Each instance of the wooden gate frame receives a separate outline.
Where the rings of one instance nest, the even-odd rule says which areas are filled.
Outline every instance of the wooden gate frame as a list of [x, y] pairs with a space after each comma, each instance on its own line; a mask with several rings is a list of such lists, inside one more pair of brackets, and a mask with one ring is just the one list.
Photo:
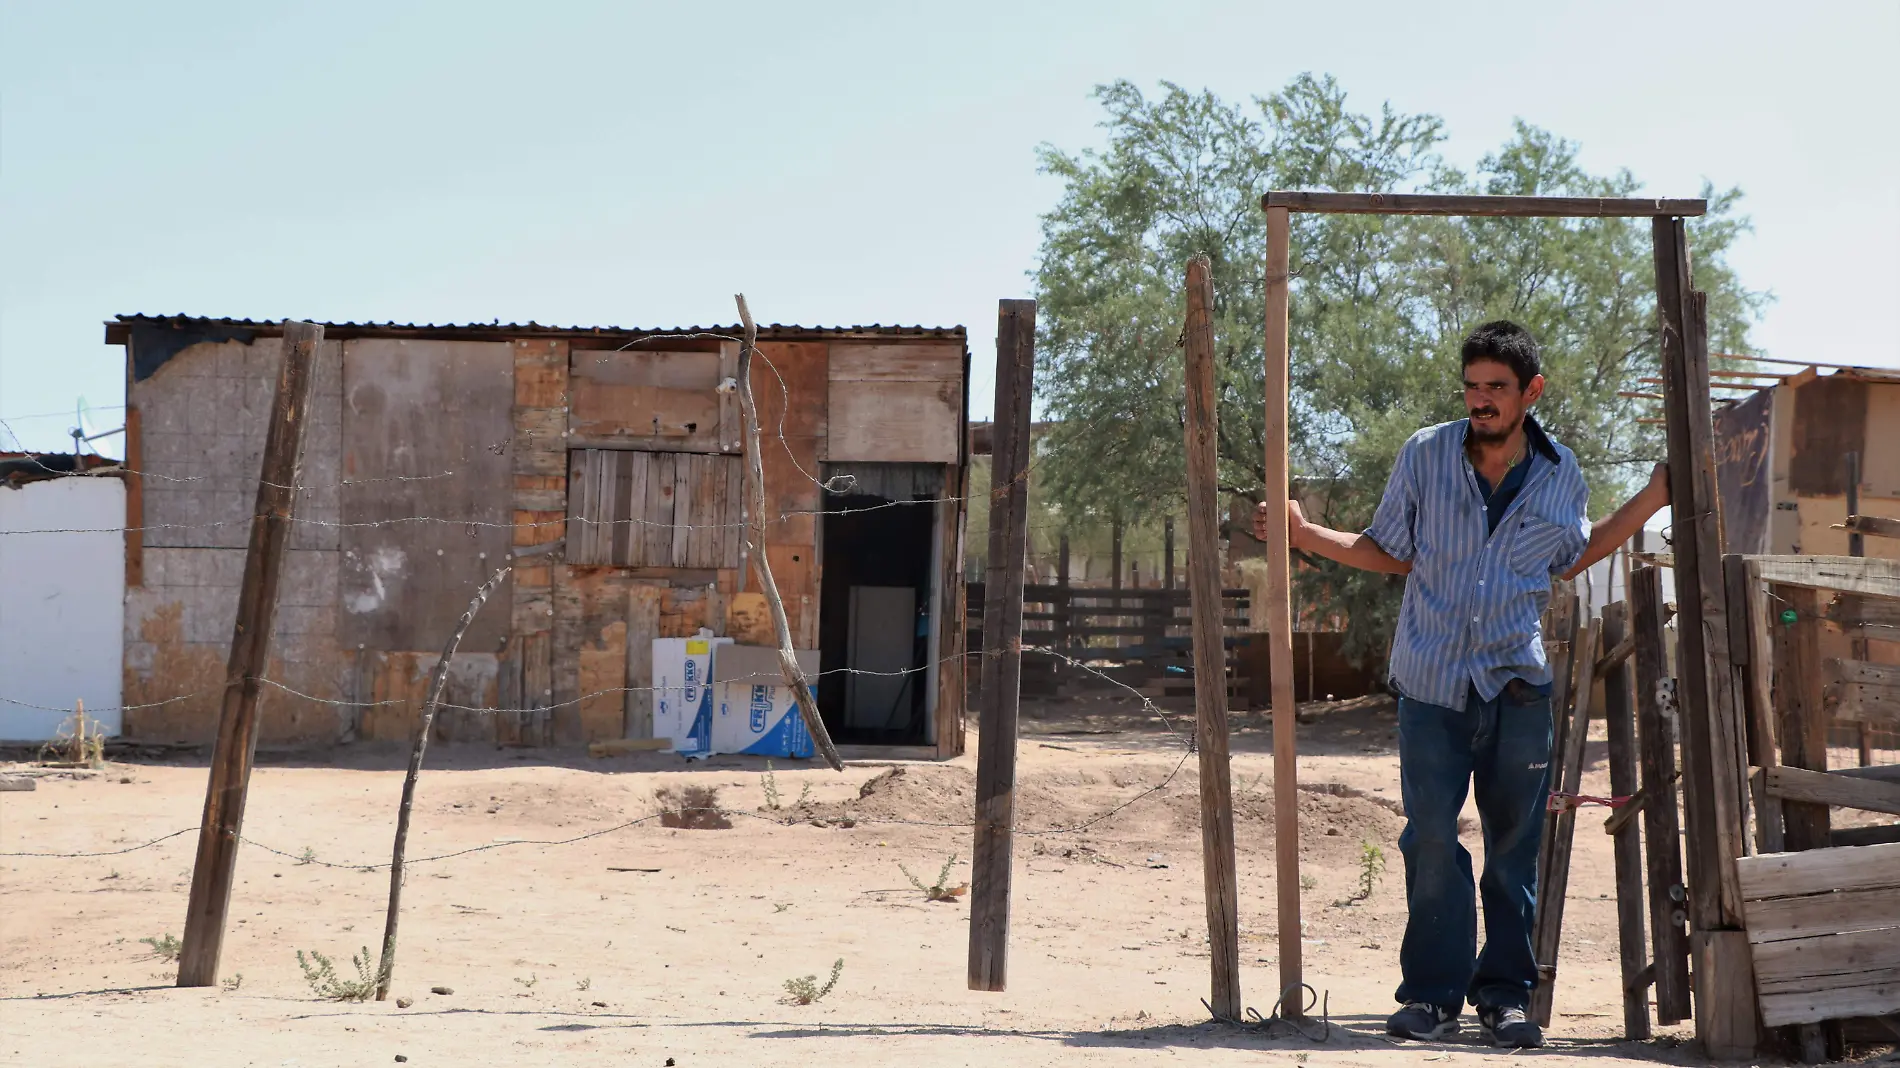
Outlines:
[[[1680, 626], [1683, 792], [1688, 848], [1688, 905], [1696, 979], [1695, 1016], [1697, 1034], [1712, 1057], [1751, 1057], [1760, 1042], [1736, 861], [1743, 854], [1748, 801], [1746, 743], [1737, 704], [1738, 666], [1732, 657], [1722, 560], [1724, 541], [1716, 491], [1705, 295], [1693, 289], [1684, 218], [1706, 214], [1707, 200], [1272, 191], [1261, 197], [1268, 224], [1265, 287], [1265, 485], [1287, 487], [1288, 320], [1290, 217], [1291, 213], [1514, 217], [1646, 217], [1652, 219], [1666, 429]], [[1275, 715], [1274, 722], [1277, 869], [1281, 989], [1300, 985], [1296, 737], [1292, 715]], [[1293, 708], [1289, 548], [1284, 524], [1274, 523], [1267, 539], [1268, 577], [1261, 610], [1269, 631], [1273, 708]]]

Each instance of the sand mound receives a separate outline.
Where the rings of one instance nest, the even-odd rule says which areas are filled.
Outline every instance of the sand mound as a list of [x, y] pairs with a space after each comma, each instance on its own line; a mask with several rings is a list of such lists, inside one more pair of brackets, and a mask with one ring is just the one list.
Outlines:
[[[1173, 843], [1198, 841], [1200, 817], [1196, 768], [1192, 759], [1175, 770], [1175, 763], [1141, 765], [1101, 771], [1028, 772], [1017, 781], [1015, 812], [1018, 833], [1081, 831], [1119, 838]], [[933, 825], [968, 826], [974, 815], [975, 773], [963, 766], [899, 766], [881, 772], [864, 782], [856, 799], [805, 805], [799, 816], [831, 823], [913, 822]], [[1300, 793], [1301, 833], [1309, 851], [1323, 857], [1335, 851], [1356, 856], [1361, 839], [1384, 844], [1395, 843], [1404, 821], [1389, 801], [1352, 792], [1328, 793], [1333, 784], [1316, 784]], [[1237, 834], [1242, 851], [1272, 847], [1274, 811], [1270, 785], [1242, 792], [1233, 799]]]

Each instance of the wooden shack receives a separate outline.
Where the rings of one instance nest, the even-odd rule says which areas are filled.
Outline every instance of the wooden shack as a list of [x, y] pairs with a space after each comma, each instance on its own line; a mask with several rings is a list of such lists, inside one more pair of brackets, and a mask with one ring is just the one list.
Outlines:
[[[1727, 550], [1744, 554], [1851, 555], [1846, 519], [1851, 511], [1860, 515], [1900, 519], [1900, 371], [1876, 368], [1807, 366], [1715, 411], [1718, 480]], [[1900, 559], [1900, 539], [1863, 537], [1861, 555]], [[1822, 638], [1823, 657], [1851, 657], [1849, 637], [1831, 632]], [[1877, 642], [1869, 656], [1876, 661], [1900, 663], [1900, 643]]]
[[[262, 744], [306, 746], [410, 736], [436, 655], [477, 585], [505, 562], [515, 569], [462, 641], [437, 729], [440, 738], [532, 747], [640, 736], [651, 721], [651, 639], [713, 632], [746, 644], [773, 644], [772, 628], [746, 558], [741, 472], [744, 443], [735, 391], [739, 328], [638, 329], [326, 323], [261, 719]], [[948, 756], [963, 751], [963, 672], [938, 668], [962, 652], [968, 349], [963, 327], [762, 328], [752, 384], [760, 405], [767, 503], [766, 548], [798, 646], [821, 652], [820, 704], [834, 739]], [[213, 737], [271, 398], [281, 359], [278, 323], [137, 314], [106, 323], [106, 341], [127, 351], [127, 493], [124, 734], [136, 740], [203, 741]]]

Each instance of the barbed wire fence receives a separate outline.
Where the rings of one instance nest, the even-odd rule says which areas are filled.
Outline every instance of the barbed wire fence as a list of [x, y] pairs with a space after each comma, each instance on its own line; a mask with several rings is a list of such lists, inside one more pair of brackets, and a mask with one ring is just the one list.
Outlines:
[[[1041, 657], [1093, 679], [1135, 701], [1142, 715], [1158, 723], [1180, 755], [1163, 779], [1092, 816], [1066, 825], [1019, 829], [1016, 833], [1032, 836], [1070, 834], [1086, 830], [1163, 791], [1174, 782], [1196, 748], [1191, 729], [1184, 732], [1153, 698], [1087, 660], [1052, 647], [1024, 646], [1024, 655]], [[503, 522], [466, 517], [418, 514], [367, 520], [326, 519], [292, 514], [291, 526], [357, 530], [429, 523], [461, 528], [499, 528], [514, 532], [560, 528], [564, 534], [590, 524], [602, 527], [629, 526], [681, 531], [746, 528], [752, 518], [710, 524], [625, 517], [604, 520], [576, 515], [555, 519], [525, 519]], [[771, 374], [779, 402], [777, 419], [764, 446], [781, 454], [800, 478], [830, 497], [849, 496], [856, 487], [851, 474], [824, 477], [801, 464], [787, 437], [785, 420], [793, 399], [784, 375], [768, 356], [754, 349], [754, 355]], [[596, 688], [569, 698], [519, 708], [442, 700], [441, 709], [488, 716], [533, 714], [574, 707], [599, 699], [641, 694], [657, 696], [679, 687], [625, 685]], [[186, 523], [143, 523], [108, 527], [62, 526], [0, 531], [0, 536], [125, 533], [184, 529], [198, 531], [252, 524], [251, 516]], [[903, 507], [967, 506], [973, 497], [947, 492], [931, 498], [776, 511], [769, 521], [820, 516], [834, 518]], [[50, 478], [100, 478], [126, 476], [167, 483], [204, 483], [217, 476], [137, 469], [124, 463], [71, 471], [40, 463], [41, 474]], [[324, 697], [265, 674], [256, 680], [270, 689], [312, 704], [355, 710], [415, 705], [408, 697], [373, 699]], [[922, 676], [933, 670], [967, 670], [966, 661], [986, 653], [967, 649], [951, 655], [932, 657], [921, 665], [890, 672], [846, 667], [815, 672], [812, 680], [837, 675], [892, 677]], [[546, 842], [507, 842], [407, 861], [426, 863], [507, 846], [572, 844], [658, 819], [656, 813], [568, 839]], [[90, 708], [92, 715], [157, 709], [222, 693], [227, 685], [220, 683], [166, 698]], [[365, 478], [343, 478], [327, 485], [345, 488], [451, 480], [459, 476], [454, 469]], [[155, 846], [197, 828], [187, 828], [124, 849], [69, 852], [0, 852], [3, 857], [112, 857]], [[743, 343], [740, 337], [711, 331], [644, 335], [614, 352], [657, 341], [702, 340]], [[858, 816], [862, 823], [969, 829], [975, 821], [940, 822]], [[70, 712], [69, 708], [27, 701], [0, 691], [0, 703], [41, 711]], [[388, 864], [325, 863], [358, 871], [388, 868]], [[307, 495], [322, 486], [302, 478], [291, 490]], [[1022, 478], [1030, 478], [1045, 458], [1033, 455]], [[244, 843], [267, 852], [290, 855], [247, 837]], [[730, 815], [782, 821], [743, 810], [721, 810]], [[985, 497], [995, 501], [1008, 486], [990, 486]], [[522, 557], [526, 546], [510, 554], [510, 562]], [[48, 453], [26, 456], [29, 465]]]
[[[1090, 679], [1132, 701], [1141, 716], [1158, 725], [1172, 754], [1159, 778], [1086, 815], [1042, 826], [1018, 826], [1012, 832], [1030, 839], [1082, 834], [1166, 794], [1198, 751], [1192, 726], [1185, 729], [1149, 694], [1116, 676], [1086, 650], [1024, 644], [1019, 651]], [[562, 518], [515, 518], [507, 522], [468, 516], [413, 514], [358, 520], [293, 514], [289, 525], [342, 531], [428, 524], [470, 530], [503, 529], [516, 536], [558, 529], [561, 536], [540, 545], [516, 545], [502, 561], [512, 566], [557, 552], [586, 526], [643, 528], [677, 535], [709, 530], [740, 531], [759, 521], [752, 515], [717, 523], [649, 519], [633, 516], [599, 519], [570, 512]], [[820, 507], [776, 510], [765, 522], [822, 517], [830, 519], [906, 507], [967, 506], [975, 497], [950, 491], [920, 498], [828, 504], [825, 498], [851, 497], [856, 488], [854, 476], [808, 470], [787, 438], [786, 421], [793, 399], [786, 377], [765, 353], [751, 350], [775, 381], [779, 411], [761, 447], [776, 453], [821, 495]], [[663, 820], [667, 812], [656, 810], [572, 836], [541, 839], [509, 839], [395, 860], [370, 862], [317, 856], [309, 849], [297, 854], [245, 834], [237, 837], [241, 845], [282, 859], [334, 869], [370, 872], [441, 863], [506, 849], [556, 849], [584, 843]], [[522, 707], [440, 700], [433, 707], [486, 717], [543, 714], [607, 698], [641, 694], [657, 697], [679, 687], [631, 684], [597, 688], [576, 695]], [[197, 532], [252, 525], [253, 516], [182, 522], [156, 522], [105, 527], [63, 526], [0, 531], [0, 535], [123, 534], [185, 529]], [[967, 672], [972, 658], [998, 654], [996, 642], [986, 641], [983, 648], [927, 657], [919, 665], [890, 672], [841, 666], [814, 673], [812, 682], [832, 676], [923, 677], [934, 670]], [[456, 470], [425, 471], [366, 478], [343, 478], [322, 485], [303, 478], [291, 487], [259, 482], [307, 497], [320, 488], [374, 493], [378, 487], [452, 481], [461, 477]], [[125, 464], [63, 470], [41, 463], [39, 475], [56, 478], [134, 477], [157, 483], [186, 485], [210, 483], [218, 476], [178, 470], [140, 470]], [[254, 680], [271, 690], [311, 704], [351, 710], [356, 716], [369, 709], [415, 706], [411, 698], [326, 697], [265, 673]], [[0, 858], [23, 860], [85, 860], [117, 857], [157, 848], [202, 829], [195, 824], [120, 848], [64, 851], [3, 851]], [[977, 827], [975, 818], [950, 820], [911, 819], [849, 811], [847, 818], [854, 824], [964, 831]], [[219, 694], [228, 687], [222, 682], [189, 692], [90, 710], [94, 714], [154, 710]], [[719, 815], [785, 827], [813, 817], [719, 806]], [[741, 338], [709, 331], [645, 335], [621, 348], [658, 341], [691, 339], [743, 343]], [[54, 712], [69, 711], [8, 695], [0, 683], [0, 704]], [[1048, 454], [1032, 452], [1019, 480], [1031, 479]], [[980, 496], [994, 503], [1008, 492], [1011, 484], [992, 485]]]

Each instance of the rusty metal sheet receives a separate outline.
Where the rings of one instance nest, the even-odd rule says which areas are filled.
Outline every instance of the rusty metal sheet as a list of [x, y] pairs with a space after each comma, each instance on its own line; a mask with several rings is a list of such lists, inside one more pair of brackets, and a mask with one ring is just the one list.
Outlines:
[[1802, 496], [1844, 494], [1846, 481], [1845, 454], [1865, 450], [1868, 405], [1867, 382], [1835, 375], [1814, 379], [1796, 388], [1791, 452], [1789, 464], [1789, 489]]
[[[513, 475], [510, 447], [516, 370], [510, 345], [503, 343], [361, 339], [345, 344], [343, 399], [344, 478], [353, 484], [344, 489], [339, 639], [344, 646], [389, 651], [438, 650], [463, 613], [474, 590], [502, 563], [511, 546]], [[463, 639], [463, 651], [495, 652], [508, 631], [512, 591], [503, 586]]]

